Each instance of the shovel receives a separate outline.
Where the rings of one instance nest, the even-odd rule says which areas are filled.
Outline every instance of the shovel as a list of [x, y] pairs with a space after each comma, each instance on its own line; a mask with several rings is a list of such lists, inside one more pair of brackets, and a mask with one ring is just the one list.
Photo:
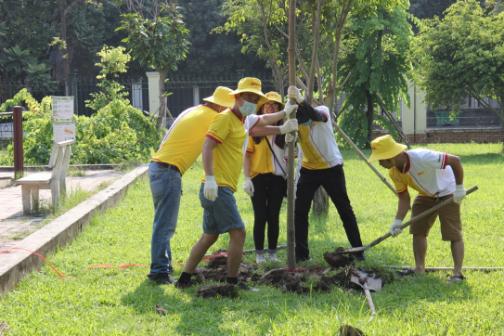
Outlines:
[[[400, 230], [404, 229], [413, 223], [426, 217], [434, 213], [441, 208], [446, 205], [452, 202], [452, 197], [444, 200], [438, 204], [416, 216], [412, 218], [408, 221], [401, 225]], [[340, 254], [350, 254], [362, 252], [380, 243], [390, 237], [392, 233], [388, 232], [386, 234], [378, 238], [367, 245], [342, 250], [335, 253]], [[474, 186], [466, 191], [466, 196], [475, 191], [478, 190], [478, 186]]]
[[362, 288], [365, 295], [371, 312], [371, 316], [370, 321], [373, 319], [376, 314], [376, 310], [371, 295], [371, 291], [377, 291], [381, 290], [382, 286], [382, 279], [373, 277], [375, 276], [370, 276], [365, 272], [358, 270], [352, 270], [351, 273], [350, 282], [355, 284]]

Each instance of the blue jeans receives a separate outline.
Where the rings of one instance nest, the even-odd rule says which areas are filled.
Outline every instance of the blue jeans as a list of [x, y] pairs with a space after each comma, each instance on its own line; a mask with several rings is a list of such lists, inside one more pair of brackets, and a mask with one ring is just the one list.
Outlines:
[[150, 274], [165, 273], [169, 273], [172, 271], [171, 258], [170, 240], [175, 232], [181, 196], [181, 177], [180, 173], [167, 167], [164, 167], [152, 161], [149, 165], [149, 170], [150, 186], [153, 199], [155, 212], [154, 216], [151, 246], [151, 263]]

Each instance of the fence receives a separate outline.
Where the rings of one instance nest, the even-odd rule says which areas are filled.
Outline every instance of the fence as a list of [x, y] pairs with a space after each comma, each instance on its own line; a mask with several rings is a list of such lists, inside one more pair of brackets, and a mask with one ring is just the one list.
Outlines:
[[[167, 101], [168, 108], [174, 117], [187, 108], [196, 104], [200, 103], [203, 98], [211, 95], [217, 86], [226, 86], [234, 89], [239, 81], [240, 77], [235, 78], [195, 79], [185, 79], [175, 78], [167, 83], [166, 90], [169, 94]], [[273, 81], [270, 79], [262, 79], [262, 88], [263, 92], [266, 92], [274, 90]]]
[[[91, 99], [91, 93], [98, 91], [97, 84], [97, 80], [93, 78], [82, 78], [74, 74], [70, 82], [70, 95], [74, 95], [75, 109], [75, 114], [80, 115], [90, 115], [94, 112], [86, 107], [86, 100]], [[146, 78], [131, 79], [129, 78], [118, 80], [125, 88], [128, 93], [128, 98], [133, 106], [145, 111], [149, 111], [148, 87]], [[56, 86], [51, 90], [46, 91], [34, 90], [23, 83], [15, 82], [0, 82], [0, 105], [6, 100], [11, 98], [23, 88], [27, 87], [31, 94], [39, 101], [45, 96], [62, 96], [66, 94], [63, 86]]]
[[441, 109], [433, 110], [429, 110], [427, 113], [427, 128], [497, 128], [502, 127], [501, 121], [497, 114], [494, 111], [483, 108], [466, 108], [461, 110], [457, 113], [451, 113], [450, 111]]

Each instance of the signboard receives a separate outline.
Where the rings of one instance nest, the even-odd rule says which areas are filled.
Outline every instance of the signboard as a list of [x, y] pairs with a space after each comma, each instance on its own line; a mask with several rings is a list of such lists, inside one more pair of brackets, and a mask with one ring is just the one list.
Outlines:
[[74, 108], [74, 96], [52, 96], [52, 104], [53, 118], [53, 122], [57, 123], [64, 122], [73, 122]]
[[69, 140], [75, 140], [76, 136], [76, 128], [73, 120], [74, 110], [74, 96], [52, 96], [52, 108], [53, 134], [54, 142], [59, 142]]
[[53, 124], [53, 128], [54, 142], [59, 142], [69, 140], [75, 140], [76, 136], [76, 128], [74, 123], [60, 123], [56, 124]]

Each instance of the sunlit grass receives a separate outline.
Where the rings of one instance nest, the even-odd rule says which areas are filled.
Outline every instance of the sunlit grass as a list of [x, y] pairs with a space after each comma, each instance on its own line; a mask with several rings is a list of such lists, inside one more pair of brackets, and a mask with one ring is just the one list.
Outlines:
[[[195, 297], [195, 289], [180, 291], [169, 285], [155, 287], [144, 279], [148, 271], [150, 239], [153, 211], [148, 182], [144, 179], [130, 188], [126, 197], [117, 207], [95, 217], [92, 222], [72, 244], [49, 258], [67, 276], [62, 281], [47, 267], [30, 275], [14, 290], [0, 300], [0, 319], [10, 326], [10, 335], [328, 335], [336, 335], [341, 324], [350, 324], [361, 329], [368, 335], [502, 335], [504, 331], [504, 294], [502, 290], [504, 272], [466, 272], [468, 282], [457, 285], [447, 284], [447, 272], [430, 273], [423, 277], [401, 279], [384, 287], [382, 291], [372, 295], [379, 314], [369, 323], [369, 312], [364, 296], [337, 288], [328, 293], [313, 293], [303, 296], [285, 293], [273, 288], [259, 286], [259, 292], [242, 291], [238, 299], [201, 299]], [[504, 157], [500, 154], [501, 144], [490, 145], [432, 145], [428, 147], [461, 155], [465, 170], [465, 186], [479, 185], [480, 190], [464, 200], [462, 213], [466, 251], [465, 266], [504, 266]], [[385, 233], [395, 213], [395, 197], [359, 158], [351, 152], [344, 152], [347, 186], [365, 244]], [[201, 234], [201, 210], [197, 195], [202, 174], [201, 164], [197, 163], [184, 177], [182, 201], [177, 231], [172, 241], [175, 271], [179, 273], [191, 247]], [[310, 229], [310, 246], [315, 262], [323, 264], [322, 253], [337, 246], [348, 246], [339, 217], [331, 204], [326, 222], [312, 218]], [[411, 238], [407, 233], [374, 247], [367, 254], [367, 266], [412, 265]], [[452, 266], [449, 243], [441, 241], [438, 224], [431, 231], [427, 260], [428, 266]], [[240, 189], [236, 196], [248, 233], [246, 248], [253, 248], [252, 233], [253, 215], [250, 200]], [[169, 310], [166, 316], [157, 315], [153, 308], [157, 303]], [[281, 217], [282, 226], [280, 243], [285, 243], [285, 208]], [[223, 237], [214, 245], [213, 250], [227, 247], [227, 237]], [[125, 263], [144, 265], [123, 270], [117, 266]], [[96, 264], [111, 264], [111, 268], [89, 269]], [[246, 261], [253, 262], [253, 256], [247, 256]], [[285, 259], [285, 251], [279, 255]]]

